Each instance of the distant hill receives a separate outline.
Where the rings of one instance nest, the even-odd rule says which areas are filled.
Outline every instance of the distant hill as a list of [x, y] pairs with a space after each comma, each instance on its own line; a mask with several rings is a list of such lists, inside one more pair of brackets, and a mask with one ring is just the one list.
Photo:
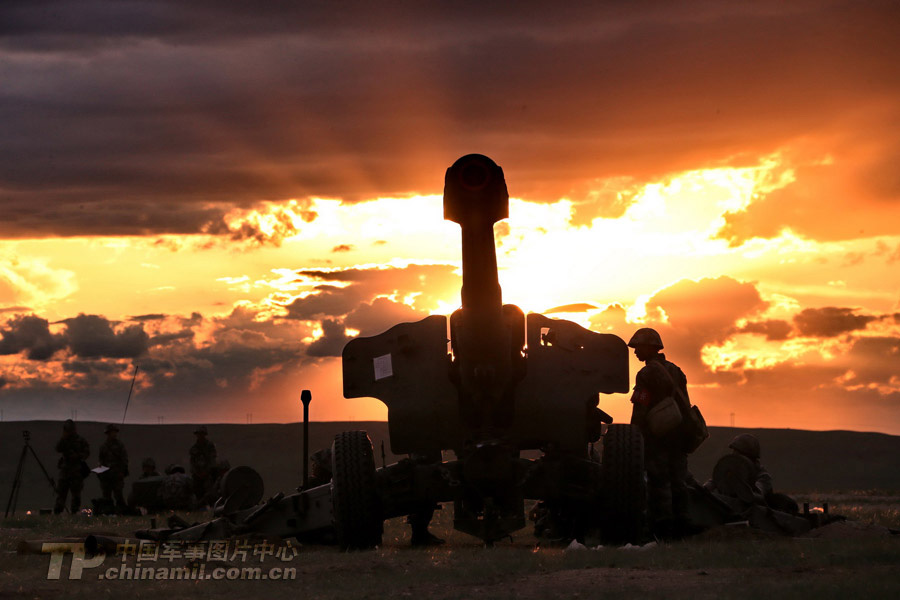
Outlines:
[[[766, 429], [711, 428], [711, 437], [690, 459], [690, 470], [701, 483], [707, 479], [717, 458], [728, 451], [727, 445], [733, 436], [745, 432], [756, 434], [762, 443], [763, 461], [772, 474], [777, 489], [790, 492], [833, 491], [877, 488], [892, 491], [900, 491], [900, 437], [876, 433]], [[267, 495], [280, 490], [292, 491], [302, 479], [302, 424], [209, 424], [209, 439], [217, 445], [219, 457], [228, 459], [232, 466], [247, 464], [259, 471], [264, 480]], [[57, 455], [54, 447], [61, 433], [60, 421], [0, 422], [0, 508], [5, 509], [23, 445], [22, 430], [30, 430], [32, 446], [52, 477], [56, 478]], [[170, 462], [188, 465], [188, 450], [194, 442], [193, 425], [123, 425], [119, 436], [128, 449], [132, 476], [138, 475], [143, 457], [153, 456], [161, 472]], [[367, 430], [375, 445], [376, 463], [381, 466], [380, 444], [384, 442], [387, 465], [399, 459], [390, 452], [386, 422], [317, 422], [310, 425], [310, 452], [328, 446], [336, 432], [354, 429]], [[30, 452], [25, 461], [23, 483], [18, 502], [19, 511], [53, 506], [53, 493]], [[104, 423], [82, 422], [77, 429], [91, 444], [90, 467], [96, 466], [98, 450], [104, 439]], [[92, 475], [86, 483], [83, 499], [85, 505], [90, 506], [90, 499], [100, 495], [98, 480]]]

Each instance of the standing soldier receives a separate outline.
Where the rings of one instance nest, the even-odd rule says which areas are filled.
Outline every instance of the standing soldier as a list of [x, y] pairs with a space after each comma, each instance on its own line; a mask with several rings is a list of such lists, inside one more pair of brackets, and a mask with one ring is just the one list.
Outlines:
[[214, 483], [213, 476], [213, 471], [217, 463], [217, 453], [216, 446], [207, 439], [208, 432], [205, 425], [200, 425], [194, 430], [197, 440], [190, 450], [190, 461], [191, 473], [194, 484], [194, 493], [197, 499], [204, 498]]
[[99, 449], [99, 460], [101, 465], [109, 469], [99, 475], [100, 482], [103, 498], [111, 503], [115, 495], [116, 509], [120, 513], [125, 511], [127, 507], [123, 494], [124, 484], [124, 478], [129, 475], [127, 452], [123, 444], [118, 438], [119, 427], [111, 423], [105, 429], [107, 439]]
[[62, 455], [58, 462], [59, 473], [58, 477], [57, 496], [53, 513], [59, 514], [63, 511], [67, 495], [71, 490], [71, 513], [76, 514], [80, 510], [81, 500], [81, 494], [84, 479], [90, 471], [85, 461], [90, 454], [89, 443], [77, 433], [75, 423], [70, 419], [64, 422], [62, 437], [56, 446], [56, 451]]
[[650, 409], [671, 397], [681, 406], [690, 407], [685, 375], [679, 367], [666, 359], [661, 352], [663, 344], [658, 332], [650, 328], [641, 328], [635, 332], [628, 344], [634, 350], [635, 356], [646, 365], [637, 373], [634, 391], [631, 401], [633, 405], [632, 423], [639, 428], [644, 439], [645, 467], [647, 474], [649, 512], [652, 534], [661, 537], [679, 537], [687, 532], [689, 525], [687, 517], [689, 497], [686, 484], [687, 470], [687, 454], [684, 450], [684, 434], [680, 426], [665, 433], [653, 433], [648, 420]]

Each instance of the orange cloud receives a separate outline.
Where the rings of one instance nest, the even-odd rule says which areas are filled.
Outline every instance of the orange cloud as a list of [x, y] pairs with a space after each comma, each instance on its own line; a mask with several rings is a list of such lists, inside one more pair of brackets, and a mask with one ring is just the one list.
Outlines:
[[[226, 223], [228, 214], [260, 202], [313, 197], [356, 199], [440, 192], [442, 170], [455, 158], [475, 149], [495, 156], [506, 170], [514, 196], [547, 202], [566, 197], [575, 202], [574, 223], [620, 215], [636, 185], [690, 169], [755, 164], [760, 157], [808, 143], [816, 161], [833, 154], [840, 175], [799, 165], [796, 183], [768, 197], [722, 233], [733, 240], [748, 239], [784, 224], [809, 235], [840, 236], [866, 222], [868, 231], [880, 231], [881, 223], [862, 216], [829, 225], [813, 213], [816, 200], [846, 208], [846, 194], [896, 199], [897, 13], [896, 3], [700, 3], [688, 10], [666, 3], [626, 7], [587, 3], [563, 11], [539, 2], [519, 2], [514, 12], [501, 8], [470, 10], [423, 2], [388, 18], [363, 3], [340, 18], [315, 8], [279, 6], [280, 11], [254, 9], [252, 18], [234, 19], [242, 10], [209, 4], [199, 13], [173, 2], [153, 9], [141, 4], [103, 9], [103, 16], [59, 0], [48, 3], [59, 19], [46, 20], [47, 3], [0, 10], [8, 34], [0, 43], [0, 78], [17, 83], [0, 91], [7, 125], [0, 157], [0, 180], [6, 210], [0, 236], [21, 237], [56, 235], [194, 233]], [[245, 239], [270, 238], [263, 222], [251, 219], [221, 232]], [[233, 22], [253, 23], [238, 31]]]

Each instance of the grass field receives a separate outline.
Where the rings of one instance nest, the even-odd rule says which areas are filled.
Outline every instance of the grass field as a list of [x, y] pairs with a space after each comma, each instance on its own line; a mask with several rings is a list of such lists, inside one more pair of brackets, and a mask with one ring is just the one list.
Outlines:
[[[97, 579], [108, 567], [121, 565], [121, 558], [108, 556], [100, 567], [85, 570], [82, 580], [70, 580], [68, 559], [59, 580], [47, 580], [50, 556], [15, 554], [18, 541], [102, 531], [127, 536], [149, 524], [148, 518], [22, 516], [4, 520], [0, 540], [0, 598], [40, 598], [63, 595], [68, 598], [169, 597], [216, 598], [224, 594], [244, 598], [583, 598], [631, 598], [636, 595], [664, 598], [895, 598], [900, 597], [900, 535], [878, 534], [869, 524], [900, 528], [900, 497], [867, 491], [802, 496], [797, 499], [815, 504], [827, 498], [832, 512], [854, 517], [860, 526], [855, 530], [835, 530], [818, 538], [785, 539], [743, 529], [715, 530], [687, 541], [661, 544], [643, 549], [604, 548], [597, 550], [568, 551], [559, 547], [541, 547], [526, 530], [515, 535], [514, 540], [486, 550], [476, 539], [453, 531], [450, 507], [436, 513], [433, 530], [447, 540], [447, 545], [426, 549], [410, 549], [408, 528], [401, 518], [386, 522], [384, 545], [370, 552], [342, 553], [331, 547], [304, 545], [289, 563], [269, 556], [259, 565], [265, 570], [272, 566], [296, 568], [296, 579], [284, 581], [260, 580], [114, 581]], [[239, 558], [222, 564], [228, 567], [243, 567]], [[201, 521], [206, 515], [196, 512], [187, 518]]]
[[[786, 539], [733, 528], [711, 532], [690, 540], [638, 550], [611, 548], [577, 551], [539, 545], [528, 529], [516, 533], [513, 540], [485, 550], [478, 540], [452, 530], [452, 508], [436, 512], [433, 530], [449, 543], [433, 549], [410, 549], [408, 527], [401, 518], [387, 522], [383, 545], [375, 551], [345, 554], [327, 546], [302, 546], [294, 559], [284, 563], [270, 556], [262, 563], [237, 559], [207, 565], [239, 570], [253, 564], [263, 569], [292, 568], [296, 578], [286, 580], [206, 579], [167, 581], [97, 579], [106, 569], [121, 566], [122, 558], [110, 556], [78, 580], [69, 580], [71, 557], [64, 561], [61, 580], [48, 580], [50, 556], [16, 554], [19, 541], [104, 532], [126, 537], [149, 525], [149, 518], [21, 516], [25, 509], [52, 506], [52, 491], [29, 455], [17, 517], [4, 520], [0, 529], [0, 598], [134, 598], [167, 596], [173, 598], [337, 598], [489, 598], [632, 598], [637, 595], [661, 598], [900, 598], [900, 536], [874, 534], [871, 529], [833, 530], [818, 538]], [[827, 501], [832, 513], [848, 515], [858, 523], [900, 528], [900, 437], [868, 433], [759, 430], [767, 464], [778, 488], [818, 507]], [[215, 425], [210, 430], [222, 456], [257, 468], [265, 479], [267, 494], [294, 489], [301, 478], [300, 425]], [[186, 461], [186, 450], [193, 441], [190, 425], [126, 425], [122, 430], [135, 468], [141, 456], [155, 456], [159, 464]], [[0, 423], [0, 491], [5, 502], [22, 445], [21, 429], [32, 431], [32, 445], [46, 466], [55, 467], [54, 443], [59, 434], [59, 422]], [[378, 453], [388, 434], [385, 423], [313, 423], [310, 429], [310, 448], [326, 447], [337, 431], [366, 428]], [[703, 482], [735, 433], [747, 431], [713, 427], [711, 439], [691, 458], [691, 471]], [[84, 423], [79, 426], [94, 445], [101, 437], [102, 423]], [[99, 494], [95, 478], [89, 478], [83, 498], [86, 505]], [[179, 567], [190, 563], [178, 559], [154, 564]], [[208, 515], [197, 513], [186, 516], [190, 521], [205, 521]], [[397, 459], [386, 447], [387, 463]]]

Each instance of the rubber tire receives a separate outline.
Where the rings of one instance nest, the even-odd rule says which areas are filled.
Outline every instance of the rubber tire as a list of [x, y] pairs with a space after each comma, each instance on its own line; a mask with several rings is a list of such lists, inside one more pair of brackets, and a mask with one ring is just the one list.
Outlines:
[[333, 521], [338, 544], [342, 550], [356, 550], [373, 548], [381, 544], [383, 532], [383, 520], [376, 485], [376, 471], [372, 443], [365, 431], [347, 431], [335, 436], [332, 447], [332, 485]]
[[637, 543], [642, 535], [646, 517], [647, 497], [644, 463], [644, 449], [642, 435], [635, 426], [623, 424], [614, 424], [609, 426], [603, 438], [603, 450], [601, 467], [603, 490], [603, 509], [601, 521], [601, 530], [604, 541], [612, 543]]

